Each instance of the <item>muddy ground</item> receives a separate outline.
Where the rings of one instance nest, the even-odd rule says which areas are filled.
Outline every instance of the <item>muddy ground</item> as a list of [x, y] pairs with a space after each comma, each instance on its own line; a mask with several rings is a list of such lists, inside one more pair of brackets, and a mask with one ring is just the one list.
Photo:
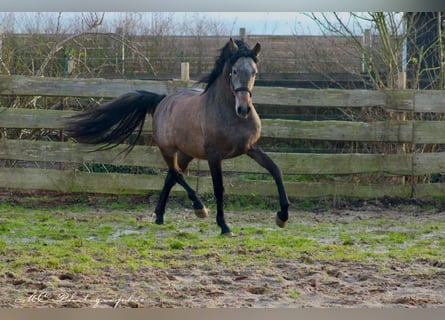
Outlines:
[[[303, 254], [300, 259], [295, 260], [271, 258], [270, 266], [267, 270], [254, 264], [242, 269], [218, 267], [202, 265], [186, 265], [170, 269], [156, 267], [117, 273], [106, 269], [95, 275], [66, 273], [33, 268], [29, 268], [21, 275], [10, 273], [0, 275], [0, 307], [269, 307], [445, 307], [445, 261], [419, 259], [406, 263], [390, 260], [383, 266], [377, 262], [359, 263], [346, 260], [314, 261], [309, 253]], [[291, 212], [291, 217], [310, 220], [321, 223], [334, 220], [340, 223], [347, 223], [356, 219], [368, 219], [382, 215], [395, 217], [399, 219], [435, 219], [442, 222], [445, 218], [445, 213], [438, 209], [434, 214], [423, 215], [421, 208], [393, 208], [373, 206], [363, 207], [356, 209], [347, 208], [321, 212], [312, 212], [306, 209], [304, 215], [300, 215], [298, 210]], [[218, 262], [218, 251], [202, 258]]]
[[[2, 282], [1, 307], [241, 307], [407, 307], [445, 307], [445, 270], [434, 275], [423, 274], [422, 270], [429, 261], [420, 261], [410, 265], [394, 263], [385, 274], [377, 274], [377, 268], [371, 264], [354, 264], [343, 262], [324, 263], [315, 265], [302, 262], [281, 260], [266, 272], [253, 268], [237, 272], [226, 270], [210, 270], [189, 268], [170, 270], [145, 270], [124, 274], [103, 273], [97, 276], [60, 274], [43, 270], [28, 270], [27, 274], [17, 278], [5, 274]], [[291, 288], [295, 288], [296, 296], [290, 297], [282, 291]], [[127, 291], [125, 295], [112, 293], [123, 289]], [[406, 274], [415, 271], [418, 275]], [[51, 282], [51, 288], [46, 284]]]

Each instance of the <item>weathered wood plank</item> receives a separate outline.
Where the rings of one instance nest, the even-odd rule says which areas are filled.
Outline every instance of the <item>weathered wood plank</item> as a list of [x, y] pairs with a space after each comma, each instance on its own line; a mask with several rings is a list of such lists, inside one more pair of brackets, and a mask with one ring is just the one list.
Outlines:
[[[161, 189], [164, 180], [162, 176], [101, 173], [88, 173], [73, 171], [67, 171], [15, 168], [11, 169], [5, 168], [0, 168], [0, 188], [28, 190], [43, 190], [63, 192], [85, 192], [119, 194], [140, 194]], [[386, 196], [393, 197], [410, 197], [411, 191], [411, 185], [355, 185], [352, 189], [350, 184], [324, 183], [303, 183], [285, 182], [289, 197], [295, 198], [351, 197], [356, 198], [377, 198]], [[273, 181], [249, 181], [236, 178], [226, 178], [225, 183], [226, 194], [241, 195], [278, 196]], [[199, 193], [212, 194], [211, 179], [208, 177], [187, 177], [188, 182], [195, 188], [199, 178]], [[179, 186], [175, 186], [173, 190], [179, 192], [184, 192]]]
[[293, 120], [271, 119], [264, 119], [263, 122], [262, 136], [278, 138], [319, 140], [340, 141], [359, 141], [382, 142], [392, 142], [407, 143], [412, 141], [412, 122], [406, 121], [379, 121], [367, 123], [363, 122], [337, 121], [305, 121]]
[[[0, 107], [0, 128], [36, 129], [63, 129], [68, 118], [71, 116], [80, 113], [77, 111], [63, 111], [59, 110], [37, 109], [15, 108], [8, 108]], [[151, 116], [147, 116], [144, 125], [144, 130], [150, 132], [151, 130]]]
[[65, 117], [76, 114], [76, 112], [55, 110], [32, 109], [16, 108], [0, 108], [0, 128], [22, 128], [37, 129], [41, 128], [52, 129], [62, 129], [64, 125]]
[[[411, 185], [383, 184], [361, 185], [357, 184], [353, 186], [347, 183], [326, 183], [296, 182], [285, 182], [286, 191], [289, 196], [293, 198], [332, 198], [341, 197], [367, 199], [386, 197], [393, 197], [410, 198], [412, 190]], [[277, 196], [275, 184], [271, 181], [246, 180], [242, 180], [234, 178], [225, 178], [225, 189], [227, 194], [240, 195], [269, 196]], [[206, 179], [200, 178], [199, 187], [201, 192], [211, 194], [213, 191], [210, 179]]]
[[385, 107], [391, 110], [406, 111], [412, 111], [413, 107], [413, 92], [405, 90], [384, 90], [380, 91], [364, 90], [351, 90], [329, 89], [318, 90], [314, 89], [291, 88], [269, 87], [260, 87], [256, 86], [254, 92], [254, 102], [258, 103], [274, 105], [283, 105], [305, 107], [318, 107], [351, 108], [374, 107], [378, 106]]
[[434, 90], [426, 90], [424, 91], [416, 91], [414, 94], [414, 105], [413, 112], [430, 112], [445, 113], [445, 95], [444, 91]]
[[125, 93], [136, 90], [144, 90], [151, 91], [162, 94], [171, 93], [177, 89], [184, 86], [183, 82], [163, 81], [139, 80], [107, 79], [94, 78], [90, 79], [43, 78], [35, 78], [23, 76], [0, 76], [0, 95], [27, 96], [52, 96], [75, 97], [94, 97], [113, 98]]
[[29, 161], [41, 161], [71, 163], [96, 163], [131, 166], [138, 166], [154, 168], [165, 168], [166, 166], [161, 156], [157, 147], [143, 146], [136, 146], [126, 158], [124, 152], [126, 145], [119, 146], [111, 150], [99, 151], [94, 151], [98, 146], [71, 142], [53, 142], [41, 141], [19, 140], [5, 140], [0, 139], [0, 158]]
[[[391, 175], [408, 175], [412, 173], [412, 154], [310, 154], [282, 153], [270, 152], [269, 155], [281, 169], [284, 175], [318, 175], [335, 174], [339, 175], [350, 174], [373, 173], [379, 173]], [[223, 163], [223, 170], [229, 172], [265, 173], [267, 171], [260, 167], [247, 156], [243, 156], [235, 159], [225, 160]]]
[[[55, 142], [20, 140], [0, 140], [0, 159], [10, 159], [28, 161], [39, 161], [73, 163], [97, 163], [130, 166], [136, 166], [165, 169], [166, 166], [157, 147], [137, 146], [125, 157], [122, 152], [126, 146], [120, 146], [110, 150], [93, 152], [95, 146], [70, 142]], [[371, 173], [383, 173], [391, 175], [408, 175], [412, 173], [412, 154], [305, 154], [283, 153], [268, 153], [271, 157], [280, 167], [283, 173], [287, 175], [298, 174], [348, 174]], [[234, 159], [224, 160], [223, 165], [224, 172], [266, 173], [266, 171], [247, 156], [243, 156]], [[201, 161], [199, 165], [195, 159], [190, 166], [191, 171], [198, 171], [209, 172], [206, 161]]]
[[[385, 98], [386, 98], [385, 103], [385, 109], [389, 111], [397, 111], [402, 112], [413, 111], [414, 107], [413, 98], [415, 91], [411, 90], [394, 90], [384, 90]], [[421, 110], [417, 112], [422, 112]]]
[[386, 197], [395, 198], [410, 198], [412, 193], [412, 189], [410, 185], [388, 184], [353, 185], [345, 183], [331, 183], [333, 184], [325, 183], [295, 183], [286, 185], [288, 193], [295, 198], [340, 198], [373, 199]]
[[422, 144], [430, 144], [428, 143], [437, 144], [445, 144], [445, 121], [415, 121], [413, 129], [413, 143]]
[[[166, 81], [106, 79], [76, 79], [54, 78], [34, 78], [22, 76], [0, 76], [0, 95], [31, 96], [94, 97], [114, 98], [121, 94], [136, 90], [145, 90], [163, 94], [175, 92], [189, 86], [198, 86], [196, 82]], [[269, 87], [255, 86], [253, 99], [253, 103], [300, 107], [341, 107], [345, 108], [385, 106], [392, 110], [407, 111], [413, 111], [413, 91], [389, 90], [374, 91], [370, 90], [351, 90], [329, 89], [322, 90], [297, 88]]]
[[154, 190], [160, 190], [164, 181], [164, 177], [158, 176], [106, 173], [88, 173], [71, 170], [62, 171], [56, 170], [19, 168], [0, 168], [0, 176], [3, 176], [0, 180], [0, 187], [3, 188], [27, 190], [43, 190], [63, 192], [82, 192], [101, 193], [124, 194], [138, 194]]
[[260, 102], [264, 104], [273, 104], [280, 104], [302, 106], [331, 107], [360, 107], [383, 106], [386, 104], [386, 97], [384, 93], [379, 91], [359, 90], [335, 90], [333, 89], [319, 90], [295, 88], [273, 87], [262, 87], [256, 86], [254, 89], [254, 102]]
[[432, 152], [434, 153], [429, 153], [413, 154], [413, 175], [424, 175], [438, 173], [445, 173], [445, 152]]
[[445, 194], [445, 184], [443, 183], [427, 183], [425, 184], [419, 184], [413, 185], [413, 193], [412, 198], [419, 199], [429, 199], [438, 198], [443, 199], [443, 198]]
[[[306, 121], [274, 119], [262, 119], [262, 136], [267, 137], [291, 139], [331, 140], [334, 141], [367, 141], [398, 142], [403, 143], [412, 141], [412, 122], [406, 121], [379, 121], [367, 123], [363, 122], [337, 121]], [[74, 114], [74, 112], [59, 111], [55, 110], [17, 109], [2, 108], [0, 111], [0, 127], [9, 128], [40, 128], [63, 129], [67, 116]], [[151, 132], [151, 117], [148, 115], [144, 125], [144, 132]], [[426, 127], [431, 122], [427, 122]]]

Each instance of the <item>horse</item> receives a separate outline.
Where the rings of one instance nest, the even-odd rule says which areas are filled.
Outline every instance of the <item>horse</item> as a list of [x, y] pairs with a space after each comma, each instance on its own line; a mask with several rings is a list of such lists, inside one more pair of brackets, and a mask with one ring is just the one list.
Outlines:
[[183, 187], [191, 200], [195, 215], [201, 218], [208, 217], [208, 211], [195, 192], [186, 181], [184, 175], [190, 162], [195, 158], [207, 160], [212, 179], [214, 196], [216, 200], [216, 221], [223, 235], [234, 236], [224, 218], [222, 161], [231, 158], [246, 154], [267, 170], [274, 179], [278, 190], [280, 209], [276, 215], [276, 224], [283, 229], [288, 219], [289, 202], [282, 179], [281, 170], [274, 162], [256, 143], [260, 137], [261, 123], [252, 101], [253, 88], [258, 71], [257, 64], [261, 47], [258, 43], [251, 49], [244, 40], [231, 39], [222, 47], [211, 72], [199, 81], [206, 84], [204, 89], [190, 88], [169, 95], [159, 94], [142, 90], [126, 93], [94, 109], [85, 111], [68, 119], [65, 128], [65, 134], [80, 142], [102, 144], [101, 150], [114, 147], [122, 143], [138, 128], [137, 136], [127, 147], [129, 153], [141, 134], [146, 114], [150, 113], [152, 117], [153, 140], [158, 147], [168, 169], [155, 211], [155, 224], [163, 224], [166, 204], [171, 189], [177, 183]]

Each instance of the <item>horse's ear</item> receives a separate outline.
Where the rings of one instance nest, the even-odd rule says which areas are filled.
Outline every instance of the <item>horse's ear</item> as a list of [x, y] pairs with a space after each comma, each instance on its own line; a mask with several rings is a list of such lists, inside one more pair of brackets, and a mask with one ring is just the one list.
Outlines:
[[236, 53], [239, 49], [236, 43], [235, 42], [231, 37], [230, 39], [230, 47], [232, 54]]
[[258, 43], [256, 43], [255, 47], [251, 50], [256, 54], [254, 55], [258, 55], [261, 49], [261, 45]]

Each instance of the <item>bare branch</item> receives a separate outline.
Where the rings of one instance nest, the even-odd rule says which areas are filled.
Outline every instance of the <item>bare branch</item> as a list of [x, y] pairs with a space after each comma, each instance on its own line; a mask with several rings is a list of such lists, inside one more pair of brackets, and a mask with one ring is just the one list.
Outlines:
[[105, 13], [89, 12], [87, 13], [83, 13], [81, 14], [83, 22], [86, 24], [88, 32], [102, 25], [104, 19]]
[[[82, 16], [88, 27], [87, 31], [76, 34], [69, 36], [54, 44], [47, 56], [40, 67], [36, 74], [37, 77], [43, 76], [45, 69], [50, 61], [53, 59], [57, 52], [63, 49], [63, 46], [74, 39], [80, 37], [84, 35], [93, 29], [96, 28], [102, 24], [105, 13], [99, 14], [90, 12], [86, 15], [82, 13]], [[60, 14], [59, 17], [60, 19]]]

